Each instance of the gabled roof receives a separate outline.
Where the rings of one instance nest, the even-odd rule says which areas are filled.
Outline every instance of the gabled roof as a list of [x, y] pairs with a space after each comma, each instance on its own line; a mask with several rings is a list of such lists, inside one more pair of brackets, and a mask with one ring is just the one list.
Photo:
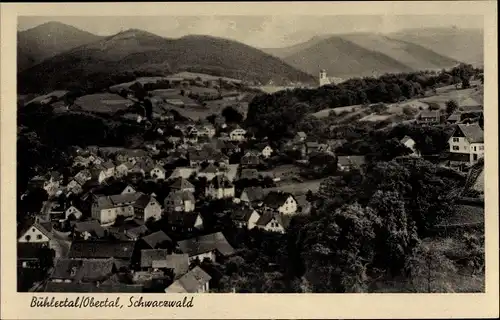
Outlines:
[[195, 212], [170, 212], [167, 216], [168, 224], [173, 225], [185, 228], [193, 228], [195, 225], [197, 218], [202, 216], [199, 213]]
[[53, 272], [50, 277], [53, 279], [70, 279], [75, 282], [83, 281], [81, 282], [101, 281], [107, 278], [113, 271], [114, 263], [114, 259], [110, 258], [106, 258], [102, 259], [61, 259], [57, 261]]
[[229, 188], [233, 187], [233, 183], [224, 175], [217, 175], [210, 181], [209, 185], [212, 187], [217, 189], [222, 188]]
[[246, 168], [242, 170], [239, 178], [242, 179], [258, 179], [259, 177], [259, 171], [256, 169], [250, 169]]
[[145, 225], [141, 225], [127, 230], [125, 232], [128, 237], [133, 238], [137, 238], [144, 234], [148, 233], [149, 231], [149, 230]]
[[268, 211], [264, 211], [256, 223], [256, 225], [262, 226], [266, 226], [274, 219], [285, 229], [287, 228], [292, 218], [278, 212], [267, 210]]
[[258, 212], [253, 209], [247, 207], [243, 207], [237, 209], [231, 213], [231, 219], [235, 221], [237, 221], [248, 222], [253, 212]]
[[293, 195], [289, 193], [282, 192], [276, 191], [270, 191], [266, 196], [263, 201], [264, 205], [271, 208], [275, 208], [276, 209], [285, 204], [289, 197], [293, 197]]
[[297, 132], [297, 136], [301, 138], [304, 138], [304, 140], [307, 136], [305, 132], [301, 131], [299, 132]]
[[401, 144], [405, 144], [407, 142], [414, 139], [412, 139], [412, 138], [407, 135], [403, 137], [400, 141]]
[[68, 256], [70, 258], [107, 258], [111, 257], [119, 259], [130, 259], [132, 255], [135, 243], [130, 241], [111, 242], [103, 241], [74, 241], [71, 245]]
[[157, 245], [162, 243], [166, 241], [171, 242], [172, 242], [172, 239], [166, 234], [162, 231], [158, 231], [143, 237], [142, 239], [150, 248], [155, 249]]
[[195, 188], [193, 184], [183, 177], [176, 177], [172, 184], [170, 184], [170, 188], [173, 189], [180, 190], [193, 189]]
[[228, 243], [226, 237], [220, 232], [210, 234], [189, 239], [178, 242], [179, 247], [183, 253], [187, 253], [190, 257], [216, 250], [220, 253], [225, 256], [230, 255], [234, 253], [234, 248]]
[[457, 125], [458, 130], [461, 130], [464, 135], [466, 138], [470, 143], [483, 143], [484, 141], [484, 133], [480, 126], [476, 123], [477, 124], [461, 124]]
[[173, 283], [167, 288], [165, 290], [166, 293], [196, 293], [206, 283], [211, 280], [211, 276], [209, 275], [202, 269], [198, 266], [194, 268], [179, 279]]
[[76, 222], [74, 225], [74, 231], [77, 232], [83, 233], [84, 232], [88, 232], [100, 238], [104, 237], [105, 233], [105, 229], [101, 226], [99, 222], [95, 220], [89, 220], [91, 221]]
[[176, 191], [174, 192], [170, 192], [166, 198], [165, 197], [165, 202], [169, 201], [173, 201], [175, 203], [181, 203], [185, 201], [188, 201], [195, 202], [196, 200], [193, 193], [189, 191]]
[[243, 189], [242, 193], [245, 192], [250, 202], [259, 201], [264, 199], [266, 194], [263, 188], [261, 187], [250, 187]]
[[204, 168], [205, 169], [200, 170], [200, 172], [205, 173], [214, 173], [214, 174], [218, 172], [219, 170], [219, 168], [213, 164], [211, 163]]
[[175, 274], [181, 275], [187, 272], [189, 268], [189, 256], [186, 254], [169, 254], [167, 249], [146, 249], [141, 251], [141, 267], [144, 268], [163, 268], [174, 269]]
[[104, 167], [106, 169], [110, 169], [115, 167], [114, 163], [110, 160], [108, 160], [106, 161], [101, 164], [103, 168]]
[[152, 202], [157, 202], [154, 197], [153, 197], [150, 195], [142, 194], [135, 202], [133, 205], [134, 208], [143, 209], [144, 209]]
[[462, 113], [458, 111], [456, 111], [450, 115], [447, 120], [452, 121], [460, 121], [461, 119], [461, 117]]
[[[126, 204], [130, 204], [134, 203], [144, 196], [144, 194], [140, 192], [135, 192], [137, 193], [132, 193], [118, 194], [110, 196], [109, 195], [109, 200], [111, 201], [113, 205], [117, 206]], [[148, 197], [147, 194], [146, 197]]]
[[49, 222], [39, 222], [35, 221], [31, 224], [26, 224], [23, 229], [22, 227], [20, 234], [18, 235], [21, 236], [27, 231], [32, 228], [34, 228], [41, 232], [44, 235], [50, 239], [54, 239], [54, 236], [51, 231], [52, 231], [52, 224]]

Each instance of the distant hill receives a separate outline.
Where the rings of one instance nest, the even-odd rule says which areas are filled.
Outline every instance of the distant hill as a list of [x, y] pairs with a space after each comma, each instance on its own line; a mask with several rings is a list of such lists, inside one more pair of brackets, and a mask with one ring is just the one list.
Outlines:
[[457, 64], [457, 60], [442, 55], [416, 44], [387, 37], [383, 35], [371, 33], [361, 33], [357, 34], [350, 34], [315, 37], [307, 42], [290, 47], [266, 51], [281, 57], [284, 61], [302, 71], [316, 75], [321, 69], [325, 69], [330, 76], [343, 77], [370, 76], [376, 74], [400, 72], [409, 72], [424, 69], [431, 69], [451, 67]]
[[276, 83], [287, 83], [291, 81], [310, 82], [315, 81], [314, 77], [304, 72], [295, 69], [279, 59], [254, 48], [235, 41], [207, 36], [188, 36], [178, 39], [168, 39], [141, 30], [131, 29], [89, 44], [78, 47], [45, 60], [41, 63], [19, 73], [18, 82], [20, 91], [28, 92], [44, 90], [63, 89], [70, 85], [82, 85], [96, 77], [109, 79], [116, 74], [136, 72], [145, 72], [158, 75], [163, 75], [183, 71], [197, 72], [245, 80], [256, 80], [264, 83], [272, 80]]
[[18, 71], [28, 68], [45, 59], [74, 48], [103, 38], [93, 34], [59, 22], [48, 22], [33, 28], [23, 31], [17, 33], [18, 65]]
[[432, 28], [428, 29], [408, 29], [400, 31], [396, 33], [389, 34], [388, 37], [413, 43], [432, 50], [437, 53], [454, 59], [459, 61], [477, 65], [482, 65], [484, 60], [484, 37], [482, 29], [466, 29], [444, 28]]

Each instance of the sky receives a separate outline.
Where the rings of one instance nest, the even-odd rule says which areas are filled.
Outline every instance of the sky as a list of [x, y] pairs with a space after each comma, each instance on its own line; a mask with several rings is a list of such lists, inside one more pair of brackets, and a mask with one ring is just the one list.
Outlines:
[[364, 15], [286, 16], [243, 16], [159, 16], [155, 17], [147, 16], [130, 16], [126, 17], [114, 16], [107, 17], [31, 16], [18, 17], [18, 30], [22, 31], [50, 21], [58, 21], [98, 35], [111, 35], [130, 28], [141, 29], [167, 38], [178, 38], [189, 34], [208, 35], [231, 39], [242, 42], [255, 47], [266, 48], [282, 47], [306, 41], [316, 35], [361, 32], [373, 32], [388, 33], [409, 28], [453, 27], [464, 28], [483, 28], [483, 16], [435, 15]]

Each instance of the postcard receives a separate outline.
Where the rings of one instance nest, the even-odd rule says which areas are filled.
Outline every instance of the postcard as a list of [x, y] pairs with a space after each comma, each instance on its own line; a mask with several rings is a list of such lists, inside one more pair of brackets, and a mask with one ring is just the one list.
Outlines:
[[2, 4], [1, 53], [1, 189], [2, 319], [158, 319], [317, 319], [468, 318], [498, 317], [498, 141], [497, 4], [493, 1], [330, 2], [49, 3]]

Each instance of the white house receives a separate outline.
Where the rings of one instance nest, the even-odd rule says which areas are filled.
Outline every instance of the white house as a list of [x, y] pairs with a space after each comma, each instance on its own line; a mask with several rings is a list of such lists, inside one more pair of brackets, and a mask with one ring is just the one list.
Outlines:
[[66, 220], [68, 219], [71, 214], [77, 219], [80, 219], [82, 215], [82, 212], [73, 206], [70, 206], [65, 212], [65, 216]]
[[52, 236], [51, 232], [46, 229], [43, 225], [36, 221], [30, 226], [26, 228], [21, 232], [17, 242], [24, 243], [48, 243], [52, 240]]
[[159, 166], [155, 166], [150, 172], [151, 177], [156, 180], [165, 180], [165, 177], [166, 171], [163, 167]]
[[289, 193], [272, 191], [266, 195], [263, 201], [263, 207], [272, 209], [286, 215], [292, 215], [296, 213], [298, 209], [298, 204], [293, 195]]
[[230, 139], [230, 140], [235, 141], [243, 141], [245, 140], [246, 130], [245, 130], [241, 128], [236, 128], [229, 133]]
[[170, 192], [168, 196], [164, 199], [164, 207], [166, 212], [179, 211], [190, 212], [194, 211], [195, 207], [195, 203], [196, 201], [194, 196], [192, 192], [186, 191], [176, 191], [174, 192]]
[[211, 276], [198, 266], [197, 266], [191, 270], [180, 278], [174, 282], [168, 287], [165, 290], [166, 293], [205, 293], [209, 292], [209, 281], [211, 280]]
[[132, 186], [128, 185], [127, 186], [127, 187], [123, 190], [121, 194], [124, 195], [122, 194], [127, 194], [136, 193], [136, 191]]
[[244, 207], [239, 209], [232, 212], [231, 217], [231, 218], [235, 224], [238, 228], [244, 228], [250, 230], [257, 226], [256, 225], [256, 224], [260, 217], [260, 214], [255, 210], [251, 208], [247, 207]]
[[153, 219], [154, 221], [158, 221], [161, 217], [162, 213], [162, 209], [160, 203], [153, 197], [149, 195], [144, 194], [133, 204], [134, 210], [134, 217], [139, 220], [146, 223], [149, 219]]
[[209, 183], [206, 189], [206, 196], [216, 199], [233, 198], [235, 194], [235, 188], [233, 184], [228, 179], [225, 175], [216, 175]]
[[255, 226], [266, 231], [271, 232], [284, 233], [287, 226], [286, 219], [283, 215], [278, 212], [272, 211], [265, 211], [259, 218]]
[[416, 142], [410, 137], [409, 136], [405, 136], [400, 142], [408, 148], [412, 150], [413, 154], [412, 152], [411, 156], [419, 156], [420, 154], [418, 150], [417, 150], [415, 146]]
[[484, 133], [480, 126], [476, 123], [474, 124], [459, 124], [450, 138], [448, 142], [450, 146], [450, 152], [456, 154], [469, 154], [469, 163], [472, 164], [476, 163], [478, 159], [484, 157]]

